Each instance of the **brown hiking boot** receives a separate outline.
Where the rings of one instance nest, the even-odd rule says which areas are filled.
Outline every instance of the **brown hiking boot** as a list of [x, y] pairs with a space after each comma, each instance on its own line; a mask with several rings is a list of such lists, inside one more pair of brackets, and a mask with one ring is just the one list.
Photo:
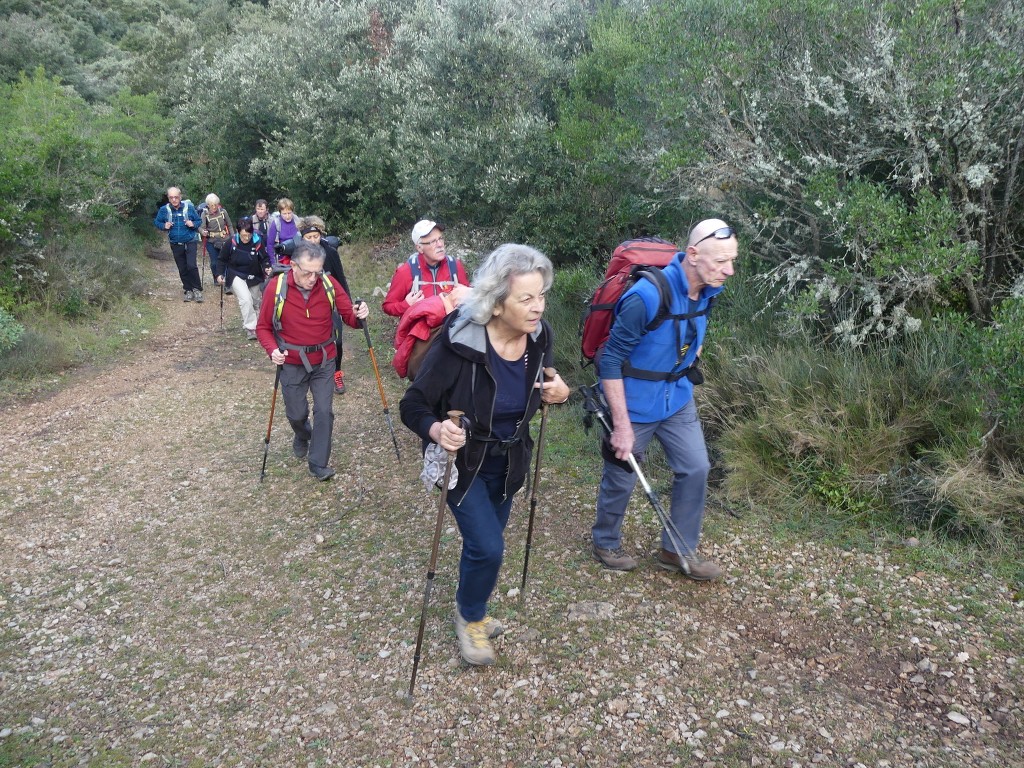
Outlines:
[[720, 566], [709, 560], [703, 560], [698, 557], [683, 557], [662, 548], [655, 556], [655, 560], [660, 567], [666, 570], [680, 572], [692, 579], [709, 581], [718, 579], [723, 575]]
[[606, 549], [595, 546], [593, 548], [593, 554], [595, 559], [608, 569], [620, 571], [633, 571], [637, 566], [637, 561], [629, 555], [620, 547], [613, 549]]

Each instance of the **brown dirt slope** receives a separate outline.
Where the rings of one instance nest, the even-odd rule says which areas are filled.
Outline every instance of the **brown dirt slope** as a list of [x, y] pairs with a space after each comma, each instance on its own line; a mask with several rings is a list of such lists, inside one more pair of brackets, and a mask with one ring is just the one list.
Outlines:
[[[730, 574], [721, 584], [701, 585], [656, 570], [648, 560], [633, 574], [605, 573], [590, 559], [588, 535], [597, 466], [595, 451], [558, 450], [564, 426], [578, 417], [569, 407], [551, 411], [552, 470], [545, 475], [526, 599], [517, 596], [527, 505], [519, 500], [508, 532], [509, 551], [493, 612], [507, 624], [496, 667], [477, 671], [459, 664], [450, 623], [459, 539], [447, 518], [415, 701], [406, 701], [435, 504], [418, 481], [418, 443], [396, 418], [402, 387], [390, 369], [387, 327], [375, 313], [376, 345], [403, 454], [395, 458], [361, 333], [346, 332], [348, 394], [335, 398], [335, 482], [316, 483], [290, 454], [290, 436], [279, 407], [265, 483], [258, 483], [274, 370], [260, 348], [243, 338], [234, 299], [225, 300], [225, 333], [214, 292], [203, 305], [183, 304], [171, 263], [162, 263], [164, 323], [120, 363], [74, 376], [62, 392], [0, 411], [0, 765], [335, 766], [1021, 766], [1022, 610], [1004, 587], [979, 572], [952, 578], [910, 571], [891, 555], [842, 552], [827, 542], [774, 545], [755, 519], [736, 520], [711, 510], [704, 547]], [[628, 545], [636, 551], [653, 545], [657, 529], [639, 497], [627, 523]], [[585, 619], [597, 602], [613, 617]]]

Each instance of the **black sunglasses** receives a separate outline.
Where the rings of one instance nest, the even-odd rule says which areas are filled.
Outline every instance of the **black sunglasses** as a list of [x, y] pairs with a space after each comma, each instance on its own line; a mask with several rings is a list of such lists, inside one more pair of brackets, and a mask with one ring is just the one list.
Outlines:
[[695, 246], [705, 240], [712, 238], [722, 240], [729, 239], [736, 234], [734, 228], [727, 226], [715, 230], [697, 241], [693, 245]]

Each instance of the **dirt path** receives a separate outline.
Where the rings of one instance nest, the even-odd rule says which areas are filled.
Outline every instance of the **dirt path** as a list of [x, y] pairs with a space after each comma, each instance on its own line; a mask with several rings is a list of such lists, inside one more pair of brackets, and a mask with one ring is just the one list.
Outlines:
[[[710, 514], [705, 547], [731, 574], [718, 585], [697, 585], [645, 566], [630, 575], [606, 573], [590, 560], [588, 537], [597, 458], [558, 449], [578, 418], [567, 408], [551, 415], [551, 462], [560, 469], [547, 476], [526, 601], [507, 592], [519, 583], [526, 505], [518, 502], [509, 531], [508, 559], [493, 612], [508, 624], [497, 668], [476, 671], [459, 665], [450, 621], [459, 538], [450, 525], [445, 531], [415, 703], [405, 702], [434, 510], [418, 479], [417, 442], [396, 419], [401, 386], [391, 372], [386, 336], [375, 339], [404, 459], [396, 462], [361, 334], [346, 332], [348, 393], [335, 399], [335, 483], [316, 483], [292, 456], [282, 409], [278, 411], [265, 484], [257, 484], [274, 371], [259, 346], [244, 340], [234, 299], [225, 299], [223, 334], [216, 293], [202, 305], [182, 303], [171, 263], [161, 263], [163, 323], [127, 360], [71, 377], [71, 385], [47, 399], [0, 410], [0, 765], [658, 766], [662, 765], [1021, 766], [1021, 609], [1005, 588], [974, 572], [956, 583], [877, 555], [842, 552], [826, 542], [771, 546], [757, 522]], [[656, 537], [650, 514], [637, 502], [626, 531], [638, 548]]]

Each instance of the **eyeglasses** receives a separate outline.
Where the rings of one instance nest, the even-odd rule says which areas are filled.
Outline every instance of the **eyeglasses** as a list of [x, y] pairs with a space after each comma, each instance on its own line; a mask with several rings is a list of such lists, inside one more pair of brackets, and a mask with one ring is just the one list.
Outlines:
[[168, 199], [173, 200], [177, 199], [181, 199], [181, 197], [180, 195], [170, 196], [169, 194]]
[[311, 276], [315, 276], [319, 277], [324, 274], [324, 270], [314, 271], [306, 270], [299, 267], [294, 263], [291, 265], [293, 273], [301, 277]]
[[729, 239], [736, 234], [734, 228], [727, 226], [715, 230], [692, 244], [695, 246], [708, 239], [713, 238], [721, 240]]
[[444, 235], [439, 235], [433, 239], [428, 241], [422, 239], [420, 242], [421, 245], [428, 246], [433, 245], [439, 242], [444, 242]]

